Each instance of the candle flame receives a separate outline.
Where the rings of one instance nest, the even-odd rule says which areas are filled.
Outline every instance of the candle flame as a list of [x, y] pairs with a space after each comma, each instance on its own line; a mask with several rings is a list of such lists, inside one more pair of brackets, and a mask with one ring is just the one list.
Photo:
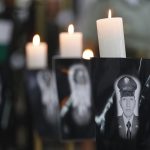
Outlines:
[[109, 9], [108, 16], [108, 18], [111, 18], [112, 16], [111, 9]]
[[38, 46], [40, 43], [40, 37], [37, 33], [33, 38], [33, 44], [34, 46]]
[[73, 24], [70, 24], [68, 28], [68, 33], [70, 34], [74, 33], [74, 28]]
[[91, 57], [94, 57], [93, 51], [90, 49], [85, 49], [82, 56], [84, 59], [90, 60]]

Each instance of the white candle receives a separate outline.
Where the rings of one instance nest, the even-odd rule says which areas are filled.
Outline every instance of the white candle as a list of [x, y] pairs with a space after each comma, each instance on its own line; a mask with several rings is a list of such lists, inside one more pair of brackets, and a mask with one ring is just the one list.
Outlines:
[[46, 43], [44, 42], [40, 42], [40, 38], [39, 35], [35, 35], [33, 38], [33, 42], [27, 43], [26, 48], [26, 64], [28, 69], [39, 69], [46, 68], [47, 66], [47, 51], [48, 47]]
[[60, 56], [63, 57], [81, 57], [82, 55], [82, 51], [83, 45], [82, 41], [83, 37], [81, 32], [74, 32], [74, 28], [73, 25], [69, 25], [68, 30], [68, 32], [64, 32], [60, 33], [59, 37], [60, 51]]
[[108, 18], [97, 20], [97, 25], [98, 37], [99, 43], [100, 57], [126, 57], [125, 46], [124, 38], [123, 23], [122, 18], [116, 17], [118, 18], [111, 18], [111, 11], [109, 11], [109, 13]]

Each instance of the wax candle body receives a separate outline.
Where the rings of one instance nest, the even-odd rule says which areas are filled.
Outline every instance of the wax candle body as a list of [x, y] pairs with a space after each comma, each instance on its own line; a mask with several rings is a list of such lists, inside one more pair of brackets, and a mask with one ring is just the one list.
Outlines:
[[59, 37], [60, 49], [60, 56], [63, 57], [81, 57], [82, 53], [82, 50], [83, 46], [82, 42], [83, 36], [82, 38], [82, 33], [78, 32], [70, 33], [72, 34], [65, 32], [61, 33], [60, 33]]
[[26, 46], [26, 60], [27, 68], [30, 69], [39, 69], [46, 68], [47, 66], [47, 48], [48, 50], [47, 46], [48, 47], [46, 43], [42, 42], [38, 45], [33, 45], [33, 43], [28, 43]]
[[98, 37], [99, 43], [100, 57], [126, 57], [125, 45], [124, 38], [123, 23], [122, 18], [118, 18], [120, 17], [116, 18], [109, 18], [97, 20], [97, 25]]

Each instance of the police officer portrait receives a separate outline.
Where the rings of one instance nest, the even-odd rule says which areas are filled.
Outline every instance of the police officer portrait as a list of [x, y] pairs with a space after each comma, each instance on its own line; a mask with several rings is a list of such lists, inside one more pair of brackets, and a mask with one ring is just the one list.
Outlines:
[[129, 140], [132, 140], [136, 135], [139, 127], [138, 116], [139, 116], [138, 112], [138, 108], [140, 89], [140, 85], [139, 81], [135, 78], [129, 75], [124, 75], [120, 77], [119, 77], [115, 83], [115, 89], [117, 100], [117, 113], [119, 134], [121, 138]]
[[103, 58], [99, 59], [97, 58], [93, 58], [91, 66], [92, 70], [91, 71], [93, 75], [92, 78], [92, 86], [93, 92], [92, 94], [94, 98], [96, 115], [95, 114], [96, 130], [96, 138], [97, 150], [143, 150], [150, 150], [150, 116], [149, 118], [150, 110], [150, 61], [147, 59], [132, 59], [128, 58], [124, 59]]

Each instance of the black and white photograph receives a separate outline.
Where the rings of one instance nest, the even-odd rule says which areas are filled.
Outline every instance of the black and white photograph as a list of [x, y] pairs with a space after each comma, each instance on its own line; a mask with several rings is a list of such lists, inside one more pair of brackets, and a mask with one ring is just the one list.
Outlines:
[[0, 149], [5, 149], [10, 148], [14, 146], [15, 141], [14, 137], [16, 136], [14, 135], [15, 129], [15, 125], [14, 121], [15, 117], [13, 104], [14, 102], [14, 95], [12, 91], [13, 87], [11, 77], [11, 73], [10, 69], [7, 65], [5, 66], [0, 65]]
[[149, 89], [150, 85], [150, 70], [147, 65], [150, 65], [150, 61], [145, 59], [116, 59], [110, 58], [96, 59], [96, 58], [92, 60], [92, 66], [94, 65], [96, 67], [92, 67], [92, 81], [93, 95], [95, 104], [95, 108], [96, 114], [95, 112], [96, 132], [96, 140], [97, 150], [101, 149], [105, 150], [109, 149], [110, 150], [118, 149], [116, 150], [123, 150], [127, 149], [132, 150], [138, 150], [142, 149], [146, 150], [150, 148], [148, 143], [150, 135], [149, 133], [150, 129], [150, 121], [149, 117], [150, 99]]
[[53, 71], [49, 69], [46, 69], [42, 70], [28, 70], [26, 73], [25, 78], [27, 99], [28, 99], [30, 107], [33, 120], [33, 126], [35, 129], [43, 139], [50, 140], [55, 140], [59, 139], [59, 108], [58, 97], [57, 93], [55, 76]]
[[93, 106], [92, 95], [91, 82], [89, 68], [90, 63], [87, 61], [79, 59], [56, 59], [58, 58], [54, 59], [54, 60], [56, 75], [57, 84], [59, 99], [60, 106], [61, 128], [61, 134], [62, 140], [81, 140], [85, 139], [94, 138], [95, 132], [94, 120], [93, 111]]
[[127, 75], [123, 75], [116, 81], [115, 85], [115, 89], [117, 101], [117, 107], [118, 121], [119, 133], [121, 137], [129, 140], [135, 137], [139, 126], [138, 125], [138, 105], [140, 90], [140, 84], [138, 81], [138, 80], [131, 76]]

